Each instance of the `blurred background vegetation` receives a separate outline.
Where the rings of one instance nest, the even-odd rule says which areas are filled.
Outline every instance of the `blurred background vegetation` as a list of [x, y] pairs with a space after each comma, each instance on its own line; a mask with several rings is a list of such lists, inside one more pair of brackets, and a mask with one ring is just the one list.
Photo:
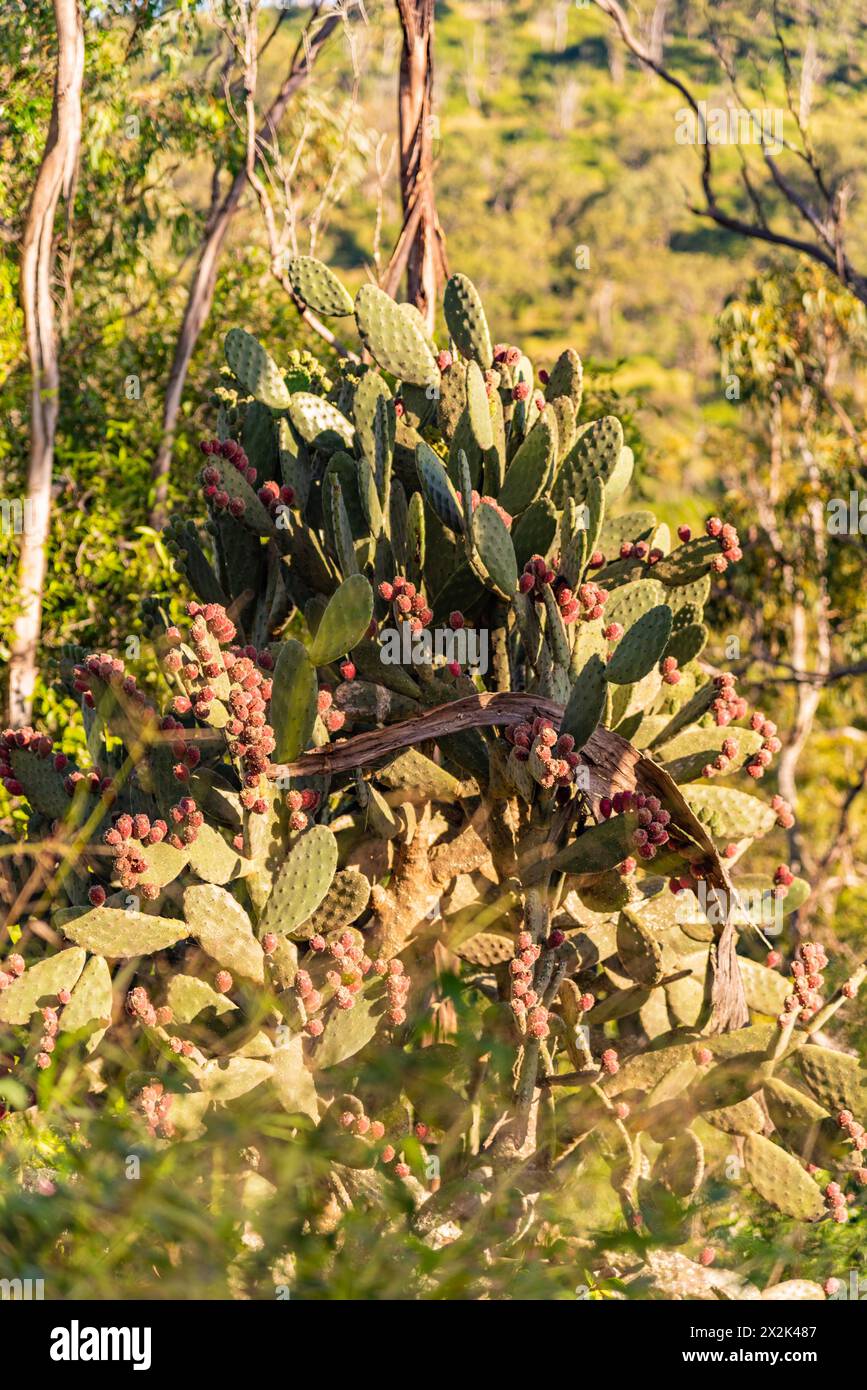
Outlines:
[[[773, 787], [797, 803], [798, 827], [769, 845], [768, 864], [790, 862], [815, 884], [794, 930], [821, 938], [845, 970], [865, 953], [867, 906], [864, 536], [828, 533], [827, 501], [865, 488], [865, 308], [836, 275], [793, 250], [729, 232], [696, 215], [700, 151], [677, 141], [679, 95], [628, 53], [610, 19], [591, 3], [483, 0], [437, 4], [434, 152], [437, 207], [450, 263], [478, 284], [495, 336], [521, 345], [542, 364], [573, 344], [584, 356], [595, 406], [617, 405], [637, 449], [639, 496], [695, 528], [713, 511], [734, 521], [745, 538], [745, 562], [715, 607], [710, 660], [738, 671], [743, 692], [778, 722], [786, 748]], [[221, 180], [242, 160], [238, 75], [207, 5], [111, 0], [86, 11], [82, 147], [75, 192], [60, 237], [56, 310], [60, 334], [61, 390], [36, 718], [60, 741], [81, 745], [79, 714], [51, 685], [63, 644], [125, 652], [144, 595], [185, 599], [152, 518], [152, 465], [160, 444], [166, 384], [194, 265]], [[255, 1292], [275, 1253], [303, 1229], [295, 1289], [306, 1296], [348, 1296], [329, 1271], [333, 1236], [306, 1230], [303, 1197], [316, 1165], [272, 1175], [276, 1193], [243, 1193], [228, 1178], [236, 1132], [162, 1152], [145, 1182], [124, 1182], [116, 1159], [141, 1141], [124, 1133], [125, 1102], [118, 1096], [80, 1145], [58, 1156], [46, 1127], [41, 1161], [63, 1191], [47, 1204], [38, 1179], [9, 1199], [0, 1236], [3, 1267], [23, 1249], [34, 1272], [53, 1266], [74, 1212], [80, 1235], [64, 1253], [63, 1292], [93, 1295], [157, 1277], [160, 1296], [189, 1296], [193, 1249], [200, 1297]], [[279, 137], [284, 183], [271, 189], [290, 243], [331, 263], [352, 290], [383, 269], [402, 225], [395, 150], [400, 32], [394, 6], [373, 0], [333, 36], [287, 115]], [[867, 229], [860, 214], [867, 150], [867, 54], [863, 4], [797, 2], [784, 10], [737, 0], [711, 6], [672, 0], [633, 11], [634, 23], [702, 99], [725, 108], [733, 94], [720, 54], [736, 56], [745, 104], [784, 110], [787, 62], [823, 168], [848, 181], [847, 249], [854, 263], [867, 264]], [[49, 0], [6, 0], [0, 11], [0, 487], [4, 498], [25, 495], [29, 370], [22, 335], [15, 235], [24, 218], [50, 118], [55, 51]], [[295, 347], [334, 360], [278, 282], [258, 200], [248, 190], [218, 263], [212, 312], [194, 348], [169, 473], [171, 509], [200, 515], [193, 473], [228, 326], [245, 325], [281, 360]], [[423, 1272], [431, 1297], [476, 1295], [463, 1255], [408, 1249], [367, 1227], [341, 1237], [358, 1243], [356, 1296], [400, 1294], [407, 1265]], [[309, 12], [261, 10], [260, 105], [278, 88]], [[788, 1238], [775, 1217], [757, 1226], [719, 1204], [719, 1231], [745, 1265], [770, 1275]], [[824, 1231], [822, 1249], [798, 1251], [804, 1277], [855, 1267], [854, 1233]], [[554, 1282], [522, 1265], [499, 1293], [574, 1297], [574, 1270], [555, 1261]], [[0, 660], [9, 657], [17, 537], [1, 533]], [[737, 207], [751, 204], [740, 148], [719, 150], [720, 175]], [[245, 1239], [245, 1202], [264, 1203], [254, 1234]], [[785, 197], [770, 185], [770, 218], [785, 214]], [[279, 1198], [287, 1182], [300, 1197], [290, 1212]], [[852, 1024], [846, 1042], [867, 1054]], [[551, 1247], [564, 1238], [552, 1212]]]

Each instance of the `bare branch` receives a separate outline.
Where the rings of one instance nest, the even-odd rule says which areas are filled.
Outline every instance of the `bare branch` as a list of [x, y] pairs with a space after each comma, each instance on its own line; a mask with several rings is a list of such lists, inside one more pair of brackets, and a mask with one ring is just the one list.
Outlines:
[[[761, 208], [761, 198], [747, 180], [745, 189], [758, 219], [753, 222], [727, 211], [720, 205], [714, 186], [713, 145], [706, 139], [702, 142], [700, 154], [703, 203], [690, 207], [696, 215], [708, 218], [721, 228], [761, 242], [799, 252], [827, 268], [862, 302], [867, 303], [867, 277], [854, 269], [846, 253], [843, 224], [848, 192], [844, 187], [832, 191], [821, 169], [807, 134], [805, 117], [799, 109], [797, 116], [791, 88], [791, 64], [775, 8], [775, 33], [784, 59], [789, 105], [804, 143], [800, 151], [783, 141], [784, 146], [808, 165], [825, 206], [825, 215], [819, 213], [782, 172], [763, 139], [763, 154], [772, 181], [795, 214], [812, 229], [818, 240], [807, 239], [792, 232], [771, 228]], [[624, 10], [617, 0], [594, 0], [599, 9], [614, 22], [623, 42], [638, 60], [679, 93], [700, 124], [702, 115], [698, 100], [687, 83], [666, 67], [634, 33]], [[734, 87], [734, 70], [715, 40], [713, 45], [718, 58]]]

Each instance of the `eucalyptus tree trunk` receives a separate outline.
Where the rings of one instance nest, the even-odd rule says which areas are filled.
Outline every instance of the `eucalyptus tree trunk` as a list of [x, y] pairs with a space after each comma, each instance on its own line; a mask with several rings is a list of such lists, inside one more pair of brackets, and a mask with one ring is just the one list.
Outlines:
[[78, 164], [82, 125], [81, 102], [84, 68], [84, 35], [79, 0], [54, 0], [57, 54], [52, 111], [46, 143], [29, 206], [22, 243], [20, 270], [20, 288], [31, 377], [30, 398], [30, 441], [26, 498], [18, 570], [19, 611], [14, 623], [9, 674], [9, 714], [11, 725], [20, 726], [30, 721], [37, 673], [37, 660], [47, 559], [54, 453], [59, 401], [59, 372], [57, 330], [53, 292], [57, 245], [54, 223], [60, 195], [71, 202]]

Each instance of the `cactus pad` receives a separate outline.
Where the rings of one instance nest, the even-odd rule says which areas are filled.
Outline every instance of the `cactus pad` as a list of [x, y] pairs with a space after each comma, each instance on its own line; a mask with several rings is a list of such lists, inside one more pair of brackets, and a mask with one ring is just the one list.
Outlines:
[[663, 603], [647, 612], [628, 629], [618, 643], [606, 668], [606, 675], [609, 682], [621, 685], [636, 683], [648, 675], [661, 658], [669, 639], [672, 620], [671, 610]]
[[296, 938], [307, 939], [317, 934], [326, 935], [331, 932], [340, 931], [357, 920], [366, 909], [370, 898], [371, 886], [369, 880], [357, 868], [338, 870], [321, 903], [307, 920], [300, 923], [292, 933]]
[[762, 1197], [787, 1215], [802, 1221], [817, 1221], [824, 1213], [824, 1203], [820, 1189], [814, 1179], [806, 1173], [800, 1163], [783, 1149], [761, 1135], [752, 1133], [745, 1138], [744, 1153], [747, 1176]]
[[259, 923], [260, 937], [267, 932], [289, 935], [317, 909], [325, 897], [334, 879], [338, 856], [337, 843], [331, 831], [326, 826], [314, 825], [298, 839], [285, 860], [276, 879]]
[[465, 275], [457, 274], [451, 277], [445, 288], [443, 304], [444, 314], [449, 333], [463, 356], [474, 361], [485, 371], [493, 364], [493, 352], [490, 333], [481, 300], [475, 287]]
[[344, 317], [352, 314], [354, 306], [352, 298], [336, 275], [323, 263], [310, 256], [298, 256], [291, 259], [288, 266], [288, 275], [293, 288], [306, 305], [316, 313], [331, 317]]
[[350, 651], [364, 636], [370, 624], [373, 612], [373, 595], [368, 579], [357, 573], [345, 580], [331, 597], [319, 624], [309, 651], [309, 658], [312, 665], [318, 667], [328, 665]]
[[196, 937], [207, 954], [229, 971], [260, 984], [264, 982], [264, 960], [262, 950], [254, 935], [250, 920], [244, 908], [222, 887], [211, 883], [188, 886], [183, 895], [183, 907], [187, 925], [187, 933]]
[[184, 922], [139, 912], [108, 907], [97, 907], [83, 913], [74, 910], [57, 914], [57, 922], [64, 935], [89, 951], [103, 955], [109, 960], [126, 959], [141, 955], [149, 955], [174, 945], [191, 934]]
[[354, 438], [354, 427], [338, 409], [319, 396], [303, 392], [296, 392], [291, 395], [288, 408], [292, 426], [304, 441], [314, 447], [332, 450], [340, 445], [351, 446]]
[[281, 411], [289, 406], [290, 395], [282, 374], [274, 361], [253, 335], [240, 328], [233, 328], [228, 331], [225, 341], [225, 356], [231, 371], [247, 392], [272, 409]]
[[56, 1005], [58, 992], [63, 989], [72, 990], [79, 978], [85, 965], [86, 952], [76, 946], [64, 950], [33, 965], [0, 995], [0, 1021], [11, 1024], [25, 1025], [42, 1004]]
[[391, 297], [374, 285], [365, 285], [359, 291], [355, 301], [355, 316], [360, 335], [365, 345], [382, 368], [401, 380], [420, 386], [438, 386], [440, 375], [433, 352], [422, 329], [415, 320], [403, 312]]

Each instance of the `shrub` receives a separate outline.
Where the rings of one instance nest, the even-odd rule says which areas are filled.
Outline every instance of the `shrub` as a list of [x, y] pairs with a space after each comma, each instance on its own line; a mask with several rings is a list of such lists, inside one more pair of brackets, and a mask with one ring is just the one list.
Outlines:
[[470, 1239], [504, 1260], [546, 1238], [534, 1215], [539, 1194], [567, 1193], [583, 1169], [602, 1159], [628, 1228], [641, 1236], [627, 1274], [650, 1291], [705, 1296], [738, 1280], [666, 1249], [695, 1239], [708, 1135], [730, 1136], [760, 1197], [796, 1221], [846, 1220], [846, 1183], [862, 1183], [861, 1073], [855, 1060], [815, 1041], [865, 970], [824, 998], [822, 947], [802, 943], [785, 978], [778, 949], [763, 963], [735, 954], [739, 935], [753, 949], [809, 891], [783, 864], [771, 880], [741, 872], [748, 846], [793, 814], [731, 785], [737, 775], [760, 781], [780, 746], [774, 724], [738, 695], [734, 677], [707, 664], [702, 609], [712, 586], [741, 555], [736, 529], [715, 516], [697, 538], [623, 505], [634, 462], [616, 417], [582, 421], [582, 361], [570, 350], [539, 376], [517, 346], [493, 344], [477, 290], [458, 274], [444, 292], [450, 349], [439, 351], [417, 311], [366, 285], [354, 301], [326, 266], [302, 257], [290, 269], [295, 289], [317, 314], [354, 319], [368, 362], [348, 361], [337, 380], [299, 353], [281, 368], [247, 331], [231, 328], [201, 475], [208, 529], [176, 516], [164, 534], [177, 568], [196, 595], [180, 628], [155, 598], [142, 611], [168, 691], [161, 709], [111, 654], [84, 655], [72, 672], [94, 766], [78, 769], [35, 730], [7, 731], [0, 756], [5, 789], [30, 805], [29, 841], [7, 863], [54, 870], [38, 910], [51, 906], [51, 928], [4, 962], [0, 1012], [25, 1110], [54, 1067], [58, 1038], [104, 1060], [95, 1089], [122, 1082], [155, 1144], [193, 1143], [236, 1104], [248, 1115], [276, 1100], [290, 1120], [256, 1142], [307, 1147], [317, 1160], [309, 1229], [333, 1230], [348, 1210], [369, 1212], [435, 1250]]

